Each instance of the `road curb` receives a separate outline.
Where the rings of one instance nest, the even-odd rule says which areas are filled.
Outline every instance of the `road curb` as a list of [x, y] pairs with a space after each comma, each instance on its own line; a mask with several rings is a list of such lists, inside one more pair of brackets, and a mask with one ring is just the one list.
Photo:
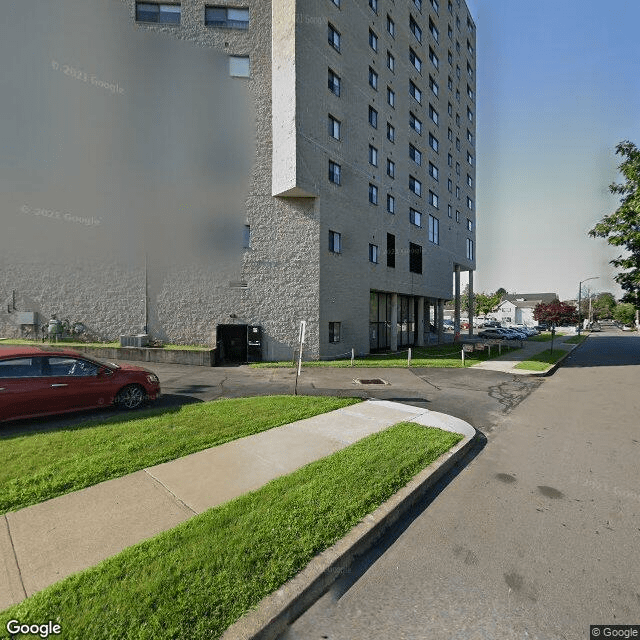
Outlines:
[[[273, 640], [318, 599], [327, 592], [334, 582], [343, 575], [350, 572], [350, 566], [356, 558], [368, 552], [385, 533], [390, 528], [417, 503], [421, 500], [430, 488], [434, 485], [462, 459], [477, 436], [477, 432], [468, 423], [464, 423], [466, 433], [460, 442], [424, 469], [405, 486], [371, 514], [367, 516], [343, 538], [331, 547], [318, 555], [298, 574], [279, 589], [262, 600], [257, 607], [235, 623], [223, 634], [222, 640]], [[426, 412], [412, 420], [424, 424], [427, 414], [443, 416], [434, 412]]]

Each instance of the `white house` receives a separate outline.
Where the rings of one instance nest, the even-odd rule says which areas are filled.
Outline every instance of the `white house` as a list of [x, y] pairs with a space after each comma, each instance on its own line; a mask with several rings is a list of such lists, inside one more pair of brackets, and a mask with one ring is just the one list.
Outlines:
[[514, 294], [506, 296], [491, 315], [504, 324], [516, 324], [533, 325], [537, 323], [533, 316], [533, 311], [537, 304], [541, 302], [548, 303], [554, 301], [559, 300], [558, 295], [554, 293], [533, 293], [531, 294]]

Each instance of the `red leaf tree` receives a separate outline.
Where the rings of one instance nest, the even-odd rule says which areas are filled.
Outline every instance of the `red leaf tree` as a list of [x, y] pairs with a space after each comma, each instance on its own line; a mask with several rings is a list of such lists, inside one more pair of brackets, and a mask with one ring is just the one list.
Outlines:
[[538, 303], [534, 309], [533, 315], [535, 320], [546, 323], [550, 325], [554, 323], [557, 325], [568, 324], [575, 324], [578, 320], [577, 310], [574, 305], [563, 302], [554, 301], [549, 303]]

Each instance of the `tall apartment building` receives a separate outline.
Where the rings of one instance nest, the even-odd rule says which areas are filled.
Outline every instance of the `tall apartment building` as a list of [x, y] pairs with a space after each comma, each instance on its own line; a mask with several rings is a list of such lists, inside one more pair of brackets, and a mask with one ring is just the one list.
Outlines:
[[[165, 305], [150, 330], [167, 339], [224, 344], [227, 354], [243, 359], [246, 353], [243, 335], [247, 326], [261, 326], [263, 359], [288, 359], [296, 345], [300, 320], [307, 321], [306, 357], [332, 357], [354, 350], [359, 353], [424, 344], [430, 321], [441, 327], [444, 300], [459, 299], [460, 271], [468, 271], [471, 290], [475, 265], [476, 27], [463, 0], [211, 0], [183, 0], [181, 4], [125, 1], [135, 28], [162, 32], [162, 37], [184, 38], [228, 55], [229, 74], [248, 85], [255, 115], [256, 147], [246, 206], [246, 233], [241, 272], [232, 284], [216, 282], [215, 273], [191, 283], [185, 273], [151, 304]], [[172, 298], [172, 285], [181, 292]]]

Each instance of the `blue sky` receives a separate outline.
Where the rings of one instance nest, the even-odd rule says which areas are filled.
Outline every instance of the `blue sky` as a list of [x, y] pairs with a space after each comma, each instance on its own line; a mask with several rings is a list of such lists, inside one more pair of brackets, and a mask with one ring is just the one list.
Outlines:
[[619, 177], [614, 149], [619, 140], [629, 139], [640, 146], [640, 61], [637, 26], [640, 22], [639, 0], [535, 0], [468, 0], [477, 26], [477, 268], [474, 285], [475, 291], [492, 291], [501, 286], [512, 292], [555, 291], [564, 299], [577, 297], [578, 282], [594, 275], [600, 278], [589, 283], [593, 291], [621, 291], [612, 279], [615, 272], [607, 262], [618, 253], [603, 240], [589, 238], [586, 234], [597, 220], [616, 209], [619, 200], [608, 192], [608, 185]]

